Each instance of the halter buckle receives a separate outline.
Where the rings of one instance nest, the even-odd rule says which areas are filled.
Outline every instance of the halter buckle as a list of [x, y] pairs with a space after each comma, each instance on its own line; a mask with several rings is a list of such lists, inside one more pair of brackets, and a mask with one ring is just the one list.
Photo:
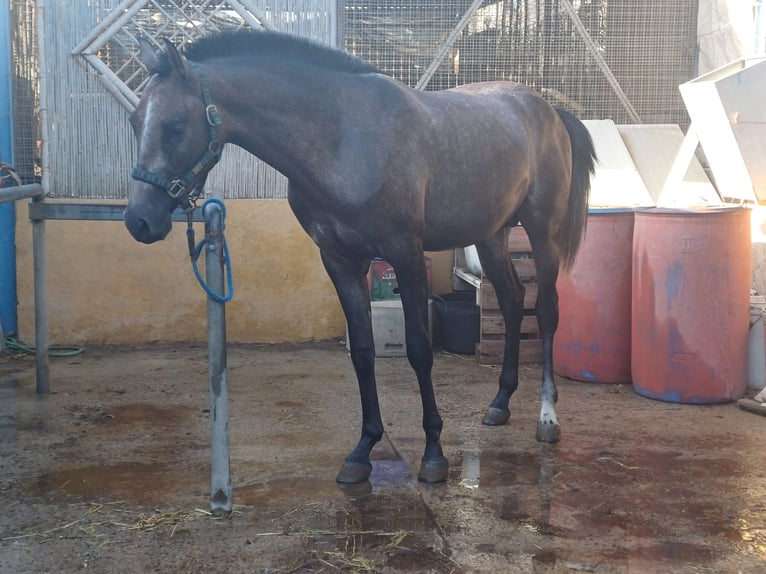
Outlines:
[[184, 183], [180, 179], [176, 179], [171, 182], [171, 186], [167, 190], [168, 195], [173, 199], [178, 200], [182, 196], [184, 192], [186, 187]]
[[206, 116], [208, 121], [209, 125], [215, 127], [220, 125], [221, 121], [217, 108], [215, 104], [208, 104], [205, 109]]

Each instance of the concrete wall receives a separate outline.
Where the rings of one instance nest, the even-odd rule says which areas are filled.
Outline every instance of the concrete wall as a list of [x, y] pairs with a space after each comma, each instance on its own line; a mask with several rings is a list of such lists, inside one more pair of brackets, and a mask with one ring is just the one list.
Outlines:
[[[154, 341], [206, 341], [206, 297], [193, 274], [186, 247], [185, 224], [178, 223], [165, 241], [151, 245], [138, 244], [131, 238], [121, 222], [46, 221], [50, 344], [144, 343]], [[235, 298], [227, 304], [227, 329], [230, 342], [279, 342], [339, 338], [345, 335], [345, 324], [336, 294], [320, 262], [318, 249], [298, 225], [285, 200], [228, 200], [226, 230], [234, 274]], [[26, 216], [28, 206], [18, 203], [17, 244], [19, 338], [34, 342], [34, 309], [31, 223]], [[434, 291], [450, 291], [451, 253], [432, 254]], [[198, 240], [204, 235], [201, 222], [195, 226]]]

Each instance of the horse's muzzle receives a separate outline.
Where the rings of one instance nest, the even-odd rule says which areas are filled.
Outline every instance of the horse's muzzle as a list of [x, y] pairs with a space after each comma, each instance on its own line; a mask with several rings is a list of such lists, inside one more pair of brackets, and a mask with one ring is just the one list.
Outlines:
[[172, 224], [169, 217], [164, 221], [153, 221], [154, 218], [143, 217], [135, 212], [128, 206], [124, 212], [124, 221], [127, 228], [133, 238], [142, 243], [149, 244], [162, 240], [166, 237], [172, 228]]

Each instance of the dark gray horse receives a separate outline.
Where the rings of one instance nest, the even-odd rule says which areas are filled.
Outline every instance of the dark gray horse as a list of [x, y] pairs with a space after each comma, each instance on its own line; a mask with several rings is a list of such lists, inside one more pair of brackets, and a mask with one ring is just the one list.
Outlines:
[[226, 32], [198, 40], [182, 56], [170, 42], [160, 53], [142, 42], [142, 59], [152, 76], [130, 121], [138, 142], [138, 158], [124, 222], [134, 238], [147, 244], [163, 239], [171, 229], [171, 212], [179, 205], [189, 208], [226, 142], [240, 146], [282, 172], [289, 180], [289, 202], [298, 221], [319, 247], [322, 261], [337, 291], [348, 324], [351, 356], [358, 380], [363, 416], [361, 438], [345, 461], [336, 480], [345, 484], [366, 481], [371, 471], [370, 452], [383, 433], [374, 373], [374, 351], [366, 273], [372, 257], [382, 257], [395, 268], [405, 315], [407, 356], [420, 386], [426, 444], [418, 479], [428, 482], [445, 481], [449, 469], [440, 444], [441, 422], [430, 379], [433, 359], [427, 331], [428, 291], [423, 253], [476, 244], [483, 268], [495, 287], [507, 330], [504, 360], [497, 393], [482, 422], [489, 425], [504, 425], [510, 416], [508, 402], [518, 383], [519, 332], [523, 313], [523, 287], [511, 263], [505, 242], [507, 228], [522, 223], [532, 244], [539, 286], [537, 309], [544, 359], [537, 438], [548, 443], [559, 440], [560, 431], [554, 407], [557, 397], [552, 368], [552, 343], [558, 320], [557, 278], [560, 267], [571, 266], [583, 233], [595, 153], [586, 127], [570, 113], [553, 108], [528, 88], [508, 82], [469, 84], [445, 91], [415, 92], [353, 56], [290, 36], [263, 32]]

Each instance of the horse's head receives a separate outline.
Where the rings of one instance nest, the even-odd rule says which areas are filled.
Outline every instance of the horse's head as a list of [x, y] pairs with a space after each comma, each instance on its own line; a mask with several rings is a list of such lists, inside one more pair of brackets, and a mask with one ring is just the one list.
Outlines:
[[138, 150], [137, 166], [133, 169], [128, 204], [124, 214], [125, 223], [132, 236], [138, 241], [149, 243], [164, 239], [171, 229], [171, 214], [178, 205], [187, 210], [192, 208], [192, 202], [201, 191], [207, 173], [219, 159], [222, 145], [217, 138], [217, 127], [220, 122], [215, 106], [211, 102], [207, 86], [197, 66], [183, 57], [169, 41], [164, 50], [157, 52], [148, 42], [141, 40], [141, 57], [151, 76], [137, 107], [129, 119], [137, 140]]

